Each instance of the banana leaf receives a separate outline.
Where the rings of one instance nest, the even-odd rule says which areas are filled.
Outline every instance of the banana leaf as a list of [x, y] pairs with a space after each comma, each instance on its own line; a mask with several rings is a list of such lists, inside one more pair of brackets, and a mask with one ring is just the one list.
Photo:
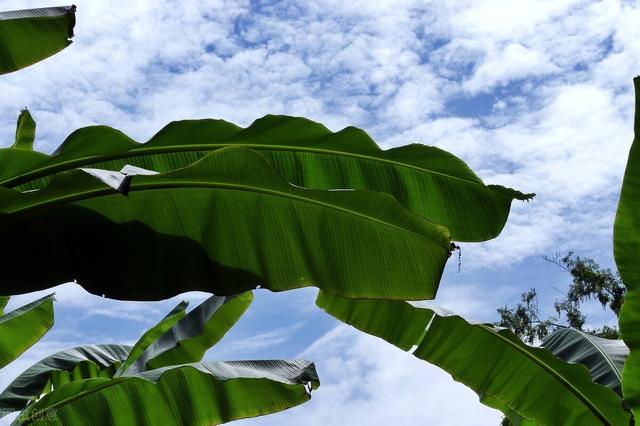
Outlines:
[[424, 333], [412, 344], [417, 347], [413, 353], [417, 357], [438, 366], [452, 375], [454, 379], [470, 387], [480, 396], [480, 400], [495, 408], [502, 408], [505, 415], [516, 413], [530, 423], [534, 421], [543, 424], [598, 424], [629, 425], [630, 415], [623, 409], [621, 399], [611, 390], [592, 382], [589, 372], [583, 365], [570, 364], [554, 357], [548, 349], [528, 347], [509, 331], [485, 324], [472, 324], [449, 312], [433, 307], [426, 307], [401, 301], [351, 300], [320, 292], [316, 304], [333, 316], [365, 332], [382, 338], [395, 345], [401, 343], [405, 348], [408, 343], [402, 330], [420, 328], [413, 322], [418, 321]]
[[8, 303], [9, 299], [10, 301], [10, 296], [0, 296], [0, 316], [3, 315], [4, 315], [4, 309]]
[[[4, 367], [16, 358], [40, 339], [52, 326], [54, 321], [53, 304], [53, 295], [49, 295], [21, 307], [7, 314], [0, 316], [0, 368]], [[2, 297], [2, 310], [8, 301], [9, 297]], [[7, 246], [14, 244], [3, 244]]]
[[[16, 378], [0, 396], [0, 413], [22, 410], [15, 423], [20, 424], [38, 423], [53, 424], [162, 424], [171, 425], [194, 424], [218, 424], [237, 419], [276, 412], [304, 402], [310, 398], [311, 391], [320, 385], [313, 363], [305, 361], [213, 361], [199, 362], [205, 350], [214, 345], [239, 318], [252, 301], [252, 293], [246, 293], [232, 297], [211, 297], [184, 316], [186, 303], [181, 303], [156, 325], [142, 336], [133, 348], [121, 345], [98, 345], [81, 347], [59, 352], [37, 363]], [[164, 365], [160, 368], [153, 367], [170, 361], [176, 361], [176, 365]]]
[[0, 270], [0, 294], [20, 294], [75, 280], [89, 292], [114, 299], [161, 300], [189, 290], [201, 290], [220, 295], [233, 295], [261, 286], [276, 292], [313, 285], [333, 293], [350, 297], [414, 300], [434, 297], [450, 248], [450, 238], [446, 228], [433, 224], [407, 211], [390, 195], [365, 191], [317, 191], [298, 188], [287, 183], [260, 154], [242, 147], [232, 147], [215, 151], [188, 167], [163, 174], [131, 176], [125, 195], [80, 170], [59, 175], [44, 189], [24, 193], [14, 189], [0, 188], [0, 234], [13, 244], [0, 247], [3, 266]]
[[182, 301], [157, 324], [146, 331], [133, 346], [126, 359], [121, 365], [117, 372], [125, 370], [145, 352], [147, 348], [155, 342], [169, 330], [179, 321], [185, 317], [189, 301]]
[[333, 133], [322, 125], [303, 118], [269, 115], [255, 121], [249, 128], [242, 128], [222, 120], [189, 120], [170, 123], [145, 144], [140, 144], [117, 130], [104, 126], [97, 126], [80, 129], [71, 134], [52, 156], [13, 148], [0, 150], [0, 185], [26, 190], [44, 188], [56, 174], [78, 167], [118, 170], [128, 164], [161, 172], [187, 166], [212, 151], [229, 146], [243, 146], [260, 152], [286, 180], [299, 186], [317, 189], [352, 188], [386, 192], [397, 198], [403, 206], [435, 223], [442, 224], [450, 229], [453, 238], [459, 241], [483, 241], [497, 236], [503, 227], [513, 199], [527, 200], [534, 196], [497, 185], [486, 185], [459, 158], [435, 147], [413, 144], [384, 151], [362, 130], [352, 127]]
[[640, 109], [640, 77], [635, 77], [634, 81], [636, 106], [634, 128], [635, 136], [630, 151], [625, 173], [614, 226], [613, 239], [615, 261], [621, 278], [626, 288], [625, 296], [619, 317], [619, 325], [621, 335], [630, 352], [625, 364], [622, 376], [622, 388], [625, 401], [632, 410], [635, 418], [640, 418]]
[[87, 345], [61, 351], [41, 360], [19, 375], [0, 395], [0, 415], [4, 416], [13, 411], [22, 411], [28, 403], [70, 381], [102, 377], [109, 377], [113, 375], [121, 364], [125, 361], [131, 349], [130, 346], [122, 345], [106, 344], [104, 345]]
[[242, 315], [253, 300], [253, 295], [249, 292], [237, 296], [227, 297], [212, 296], [185, 315], [188, 302], [184, 301], [179, 304], [157, 324], [145, 332], [133, 347], [122, 345], [89, 345], [61, 351], [38, 362], [18, 376], [0, 395], [0, 414], [5, 415], [12, 411], [20, 411], [27, 407], [28, 403], [70, 382], [96, 378], [109, 378], [135, 374], [161, 367], [170, 366], [170, 360], [176, 365], [199, 362], [207, 349], [215, 345]]
[[555, 331], [542, 342], [541, 346], [547, 348], [557, 357], [567, 362], [584, 364], [589, 370], [593, 381], [614, 390], [618, 395], [622, 396], [621, 381], [621, 373], [626, 359], [630, 351], [622, 340], [600, 338], [581, 331], [569, 328], [563, 328]]
[[212, 296], [198, 306], [152, 341], [148, 338], [149, 343], [139, 355], [134, 352], [136, 347], [143, 348], [144, 344], [138, 345], [143, 339], [139, 340], [127, 360], [121, 367], [115, 376], [140, 372], [172, 365], [196, 362], [200, 361], [207, 350], [221, 340], [228, 331], [244, 313], [253, 300], [253, 295], [250, 291], [236, 296], [224, 297]]
[[75, 25], [75, 6], [65, 6], [0, 12], [0, 74], [12, 72], [36, 63], [60, 51], [69, 45], [73, 36], [73, 29]]
[[44, 396], [19, 416], [16, 425], [35, 423], [48, 425], [90, 424], [95, 425], [204, 425], [225, 423], [233, 420], [281, 411], [309, 400], [311, 391], [320, 385], [313, 363], [298, 360], [288, 361], [235, 361], [231, 362], [211, 361], [162, 368], [111, 379], [100, 378], [71, 382]]

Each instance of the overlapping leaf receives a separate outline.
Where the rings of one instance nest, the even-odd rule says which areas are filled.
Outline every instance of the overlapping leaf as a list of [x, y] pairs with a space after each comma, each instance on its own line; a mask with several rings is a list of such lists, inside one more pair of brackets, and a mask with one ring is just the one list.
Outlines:
[[245, 129], [221, 120], [199, 120], [172, 122], [145, 144], [139, 144], [117, 130], [103, 126], [87, 127], [72, 133], [51, 157], [16, 149], [0, 150], [0, 184], [25, 190], [44, 187], [56, 173], [78, 167], [92, 167], [119, 170], [126, 164], [163, 172], [186, 166], [212, 151], [228, 146], [243, 146], [260, 152], [286, 180], [300, 186], [317, 189], [352, 188], [379, 191], [391, 194], [410, 210], [450, 229], [454, 239], [461, 241], [482, 241], [497, 236], [504, 225], [513, 199], [525, 200], [534, 196], [496, 185], [486, 186], [460, 159], [438, 148], [414, 144], [382, 151], [364, 131], [352, 127], [333, 133], [320, 124], [301, 118], [271, 115], [260, 119]]
[[611, 390], [592, 382], [587, 369], [581, 365], [569, 364], [555, 357], [546, 349], [528, 347], [509, 331], [484, 324], [471, 324], [460, 317], [436, 309], [417, 306], [400, 301], [351, 300], [321, 292], [316, 303], [333, 316], [352, 325], [361, 330], [380, 337], [395, 345], [406, 348], [410, 343], [405, 330], [410, 329], [413, 337], [421, 327], [423, 332], [413, 344], [417, 346], [413, 354], [417, 357], [438, 366], [475, 391], [489, 405], [498, 408], [503, 407], [505, 414], [516, 413], [523, 417], [544, 424], [600, 424], [625, 425], [629, 423], [629, 415], [622, 407], [621, 399]]
[[16, 378], [0, 396], [0, 410], [5, 414], [11, 411], [23, 410], [16, 420], [16, 424], [127, 424], [199, 425], [214, 424], [276, 412], [307, 401], [312, 391], [320, 385], [313, 363], [301, 360], [271, 361], [200, 361], [205, 351], [216, 343], [240, 317], [252, 301], [252, 293], [229, 297], [212, 296], [185, 316], [186, 302], [181, 303], [156, 325], [143, 335], [133, 348], [119, 345], [93, 345], [62, 351], [37, 363]]
[[594, 336], [578, 330], [569, 328], [563, 328], [557, 330], [542, 342], [541, 346], [547, 348], [557, 357], [567, 362], [584, 364], [589, 370], [592, 378], [595, 382], [612, 389], [621, 396], [621, 373], [626, 359], [630, 351], [622, 340], [607, 339]]
[[[53, 294], [40, 299], [23, 306], [7, 314], [0, 316], [0, 368], [5, 366], [16, 358], [35, 343], [50, 329], [53, 324], [54, 319], [53, 306]], [[3, 302], [1, 311], [8, 300], [8, 297], [2, 297], [1, 300]]]
[[635, 121], [634, 125], [635, 137], [631, 147], [625, 173], [618, 207], [614, 227], [614, 257], [621, 278], [626, 288], [625, 299], [619, 317], [620, 334], [631, 351], [623, 369], [622, 386], [624, 398], [631, 408], [636, 418], [640, 418], [640, 77], [636, 77], [634, 81], [636, 101]]
[[[215, 345], [229, 330], [244, 313], [254, 299], [251, 291], [235, 296], [223, 297], [213, 296], [209, 298], [194, 309], [157, 337], [153, 332], [139, 340], [127, 360], [115, 376], [126, 375], [167, 366], [196, 362], [201, 360], [206, 350]], [[166, 322], [162, 322], [150, 330], [164, 329]], [[137, 348], [144, 349], [139, 354], [135, 352]], [[155, 340], [150, 338], [153, 333]]]
[[28, 424], [37, 419], [39, 424], [54, 425], [85, 424], [100, 425], [124, 424], [129, 425], [160, 424], [170, 426], [219, 424], [242, 418], [258, 416], [283, 410], [309, 400], [311, 389], [320, 385], [313, 363], [295, 360], [291, 361], [260, 361], [206, 362], [161, 368], [130, 376], [123, 376], [112, 379], [94, 379], [71, 382], [46, 395], [20, 416], [17, 424]]
[[75, 6], [65, 6], [0, 12], [0, 74], [12, 72], [33, 64], [42, 60], [60, 51], [69, 45], [73, 36], [73, 29], [75, 25]]
[[61, 351], [41, 360], [19, 375], [0, 395], [0, 414], [5, 415], [12, 411], [19, 411], [25, 408], [29, 402], [73, 379], [77, 380], [112, 376], [126, 359], [131, 349], [131, 346], [108, 344], [104, 345], [88, 345]]
[[15, 189], [0, 188], [0, 232], [11, 244], [0, 247], [3, 266], [0, 270], [0, 293], [13, 294], [28, 292], [75, 280], [90, 292], [112, 298], [146, 300], [163, 299], [188, 290], [202, 290], [221, 295], [235, 294], [260, 286], [276, 291], [314, 285], [333, 293], [350, 297], [401, 299], [424, 299], [434, 297], [450, 247], [448, 230], [409, 213], [390, 195], [365, 191], [312, 191], [295, 187], [287, 183], [260, 154], [244, 148], [234, 147], [215, 151], [189, 167], [164, 174], [132, 177], [126, 196], [81, 171], [60, 175], [42, 190], [23, 193]]

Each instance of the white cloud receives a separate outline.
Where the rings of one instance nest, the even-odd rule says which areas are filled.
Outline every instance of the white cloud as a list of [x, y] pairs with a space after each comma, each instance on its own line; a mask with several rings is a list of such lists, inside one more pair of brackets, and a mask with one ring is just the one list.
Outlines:
[[[326, 123], [334, 131], [351, 124], [363, 127], [387, 148], [416, 141], [439, 146], [463, 158], [486, 181], [539, 194], [532, 203], [515, 203], [506, 228], [498, 239], [481, 245], [464, 244], [463, 269], [511, 274], [510, 267], [534, 256], [573, 248], [610, 257], [612, 224], [617, 194], [632, 135], [633, 98], [630, 79], [639, 72], [640, 46], [636, 35], [640, 9], [636, 3], [612, 0], [403, 2], [287, 1], [257, 5], [244, 1], [183, 1], [178, 8], [171, 0], [133, 2], [125, 7], [104, 1], [79, 2], [75, 42], [67, 50], [24, 71], [0, 77], [0, 138], [3, 146], [11, 144], [18, 110], [29, 105], [38, 123], [37, 148], [50, 152], [76, 127], [100, 123], [116, 127], [142, 142], [172, 120], [213, 116], [246, 125], [266, 113], [301, 115]], [[437, 370], [366, 337], [337, 330], [323, 341], [339, 348], [309, 351], [320, 363], [324, 384], [309, 405], [260, 422], [309, 424], [319, 419], [350, 424], [364, 424], [358, 419], [370, 419], [371, 424], [423, 424], [425, 411], [434, 424], [468, 424], [454, 416], [468, 414], [480, 424], [495, 424], [496, 414], [475, 414], [477, 399]], [[60, 312], [78, 312], [83, 319], [129, 317], [141, 330], [172, 307], [172, 302], [157, 304], [110, 302], [89, 294], [73, 285], [56, 288]], [[532, 285], [519, 282], [503, 293], [475, 295], [471, 279], [455, 289], [443, 284], [440, 302], [474, 317], [488, 311], [497, 302]], [[493, 102], [484, 115], [451, 109], [451, 100], [472, 103], [480, 92]], [[264, 348], [287, 339], [287, 328], [255, 337]], [[91, 330], [73, 328], [73, 341], [93, 340]], [[25, 7], [21, 0], [0, 0], [0, 10]], [[14, 298], [13, 306], [33, 300], [31, 295]], [[455, 407], [437, 395], [442, 393], [459, 402]], [[49, 5], [43, 0], [28, 6]]]
[[439, 426], [456, 425], [483, 425], [499, 424], [501, 417], [499, 412], [479, 404], [477, 395], [463, 385], [454, 382], [450, 376], [439, 369], [378, 339], [358, 332], [346, 326], [338, 326], [319, 339], [298, 357], [315, 361], [321, 380], [321, 387], [313, 393], [310, 401], [282, 413], [244, 421], [238, 421], [237, 424], [330, 426], [353, 425], [412, 425], [435, 424]]

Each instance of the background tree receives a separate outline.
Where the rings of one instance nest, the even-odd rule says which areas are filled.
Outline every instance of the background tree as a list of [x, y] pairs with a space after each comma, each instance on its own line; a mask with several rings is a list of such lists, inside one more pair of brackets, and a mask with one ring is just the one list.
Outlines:
[[572, 281], [567, 292], [563, 294], [562, 298], [554, 303], [555, 316], [541, 317], [538, 303], [537, 292], [535, 288], [523, 293], [520, 302], [513, 309], [507, 306], [497, 309], [500, 319], [495, 324], [509, 329], [521, 339], [530, 344], [548, 337], [551, 333], [559, 328], [572, 328], [605, 338], [614, 339], [620, 339], [618, 328], [605, 325], [601, 328], [585, 329], [587, 318], [581, 310], [581, 305], [588, 300], [597, 300], [603, 308], [609, 310], [618, 316], [624, 297], [625, 289], [617, 272], [602, 267], [591, 258], [581, 258], [570, 251], [564, 256], [556, 255], [552, 257], [544, 256], [545, 260], [555, 264], [568, 272], [572, 276]]

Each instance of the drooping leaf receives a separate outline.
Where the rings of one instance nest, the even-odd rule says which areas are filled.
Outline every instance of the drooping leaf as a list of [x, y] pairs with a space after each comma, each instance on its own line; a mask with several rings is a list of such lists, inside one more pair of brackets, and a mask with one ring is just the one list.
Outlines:
[[333, 133], [320, 124], [302, 118], [270, 115], [256, 121], [246, 130], [221, 120], [195, 120], [170, 123], [145, 144], [139, 144], [117, 130], [103, 126], [88, 127], [74, 131], [52, 156], [32, 156], [14, 149], [0, 150], [0, 165], [10, 164], [0, 168], [0, 185], [24, 190], [42, 188], [57, 173], [77, 167], [94, 167], [119, 171], [126, 163], [163, 173], [186, 166], [212, 151], [228, 146], [243, 146], [258, 151], [289, 181], [299, 186], [316, 189], [353, 188], [385, 192], [397, 198], [403, 206], [435, 223], [448, 227], [454, 239], [461, 241], [482, 241], [497, 236], [503, 227], [513, 199], [526, 200], [534, 196], [496, 185], [487, 186], [458, 158], [435, 147], [414, 144], [382, 151], [363, 130], [352, 127]]
[[57, 425], [79, 424], [106, 425], [120, 424], [135, 425], [160, 424], [169, 426], [221, 424], [234, 420], [277, 412], [307, 401], [310, 397], [310, 390], [319, 387], [319, 381], [313, 363], [297, 360], [287, 361], [257, 361], [205, 362], [169, 367], [112, 379], [94, 379], [72, 382], [46, 395], [20, 416], [18, 424], [28, 424], [30, 419], [38, 419], [38, 424]]
[[589, 370], [592, 378], [595, 382], [612, 389], [621, 396], [621, 375], [625, 360], [629, 354], [629, 350], [622, 340], [600, 338], [572, 328], [563, 328], [557, 330], [543, 341], [541, 346], [547, 348], [557, 357], [567, 362], [584, 364]]
[[620, 333], [630, 352], [625, 364], [622, 377], [622, 388], [625, 401], [631, 408], [636, 418], [640, 418], [640, 109], [640, 77], [635, 77], [634, 81], [636, 106], [634, 127], [635, 137], [631, 147], [625, 173], [614, 226], [614, 257], [621, 278], [626, 288], [624, 302], [619, 317]]
[[54, 354], [38, 362], [22, 373], [0, 394], [0, 414], [5, 415], [13, 411], [19, 411], [24, 409], [28, 403], [64, 383], [74, 380], [102, 377], [111, 377], [120, 365], [128, 357], [131, 346], [108, 344], [104, 345], [88, 345], [65, 350]]
[[[497, 409], [500, 402], [509, 409], [504, 411], [508, 416], [512, 411], [523, 417], [544, 424], [600, 424], [629, 425], [629, 415], [622, 407], [621, 399], [611, 390], [592, 382], [587, 369], [582, 365], [569, 364], [555, 357], [547, 349], [528, 347], [509, 331], [484, 324], [471, 324], [460, 317], [436, 308], [427, 308], [401, 301], [361, 300], [347, 299], [320, 292], [316, 304], [331, 315], [361, 330], [384, 339], [393, 344], [403, 341], [401, 330], [418, 328], [412, 321], [419, 321], [424, 331], [421, 337], [413, 344], [417, 346], [413, 354], [417, 357], [438, 366], [452, 375], [454, 379], [468, 386]], [[395, 333], [388, 328], [388, 323], [394, 323]], [[428, 315], [420, 314], [413, 311], [423, 311]]]
[[123, 362], [118, 371], [124, 371], [146, 351], [148, 347], [154, 343], [169, 330], [179, 321], [185, 317], [186, 313], [186, 309], [189, 303], [188, 301], [182, 301], [157, 324], [146, 331], [137, 341], [129, 353], [126, 360]]
[[189, 167], [163, 174], [132, 176], [126, 196], [80, 170], [60, 175], [42, 190], [23, 193], [13, 189], [0, 188], [0, 234], [14, 244], [1, 246], [0, 294], [15, 294], [38, 290], [76, 279], [89, 292], [117, 299], [153, 300], [162, 299], [190, 290], [201, 290], [220, 295], [232, 295], [261, 286], [274, 292], [313, 285], [336, 294], [353, 297], [413, 300], [433, 298], [450, 249], [449, 231], [406, 211], [391, 195], [365, 191], [315, 191], [298, 188], [287, 183], [260, 154], [244, 148], [233, 147], [215, 151]]
[[12, 72], [33, 64], [42, 60], [60, 51], [69, 45], [73, 36], [73, 29], [75, 25], [75, 6], [65, 6], [0, 12], [0, 74]]
[[[53, 324], [54, 319], [53, 308], [53, 295], [49, 295], [21, 307], [7, 314], [0, 316], [0, 368], [4, 367], [16, 358], [35, 343], [50, 329]], [[8, 298], [3, 297], [5, 304]], [[5, 244], [5, 246], [13, 246], [13, 244]]]

